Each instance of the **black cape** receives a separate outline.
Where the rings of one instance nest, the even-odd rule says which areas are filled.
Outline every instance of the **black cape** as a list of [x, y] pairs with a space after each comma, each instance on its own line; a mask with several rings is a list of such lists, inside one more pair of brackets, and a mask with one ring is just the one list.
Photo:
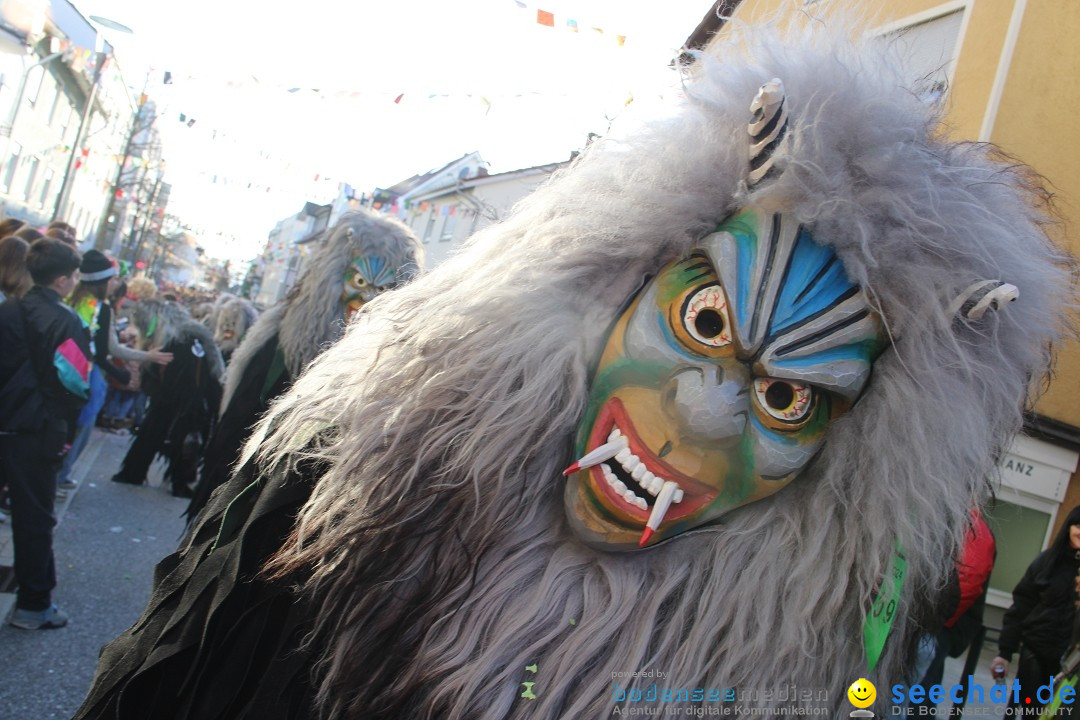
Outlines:
[[272, 400], [282, 394], [291, 386], [293, 378], [286, 365], [275, 333], [251, 358], [242, 370], [241, 377], [233, 394], [224, 408], [206, 444], [200, 476], [187, 512], [190, 523], [206, 505], [213, 491], [226, 482], [236, 463], [251, 429], [266, 410]]
[[155, 571], [153, 594], [142, 616], [131, 628], [103, 648], [94, 682], [75, 718], [109, 720], [289, 720], [313, 717], [312, 655], [300, 645], [310, 628], [311, 606], [294, 591], [301, 578], [270, 582], [259, 573], [266, 560], [281, 547], [320, 474], [310, 461], [293, 470], [262, 474], [253, 461], [246, 464], [213, 496], [177, 552], [161, 561]]
[[222, 392], [218, 379], [213, 376], [207, 354], [218, 352], [215, 346], [205, 346], [196, 336], [175, 338], [162, 349], [173, 354], [173, 359], [167, 366], [149, 365], [143, 368], [142, 387], [150, 399], [150, 405], [134, 440], [123, 460], [120, 471], [113, 477], [114, 481], [142, 485], [155, 456], [160, 453], [167, 460], [166, 481], [171, 482], [174, 495], [188, 496], [195, 480], [200, 456], [217, 414]]

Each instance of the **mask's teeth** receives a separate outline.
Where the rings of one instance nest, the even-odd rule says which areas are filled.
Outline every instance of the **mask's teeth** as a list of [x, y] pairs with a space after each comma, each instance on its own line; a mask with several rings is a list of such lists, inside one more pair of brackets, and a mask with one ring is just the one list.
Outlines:
[[614, 440], [598, 447], [581, 458], [563, 471], [564, 478], [582, 469], [596, 465], [613, 457], [619, 452], [629, 446], [626, 439], [623, 435]]
[[651, 513], [639, 543], [639, 547], [645, 547], [661, 523], [672, 502], [675, 495], [680, 489], [675, 481], [665, 481], [657, 497]]

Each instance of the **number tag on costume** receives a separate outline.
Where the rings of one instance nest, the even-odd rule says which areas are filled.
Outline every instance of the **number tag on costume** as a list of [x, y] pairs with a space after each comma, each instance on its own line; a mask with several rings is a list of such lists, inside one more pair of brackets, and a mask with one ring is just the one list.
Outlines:
[[191, 349], [192, 353], [195, 357], [201, 358], [205, 356], [205, 351], [201, 343], [197, 338], [193, 342]]

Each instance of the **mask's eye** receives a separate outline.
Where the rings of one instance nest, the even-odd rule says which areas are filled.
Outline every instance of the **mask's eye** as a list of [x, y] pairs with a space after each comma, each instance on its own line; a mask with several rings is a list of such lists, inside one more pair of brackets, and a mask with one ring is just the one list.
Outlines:
[[771, 417], [784, 422], [799, 422], [808, 416], [813, 406], [813, 388], [808, 384], [768, 378], [754, 379], [754, 390], [759, 406]]
[[699, 343], [711, 348], [717, 348], [731, 344], [732, 337], [725, 296], [722, 288], [715, 284], [702, 287], [687, 298], [683, 306], [682, 323], [688, 335]]
[[376, 290], [377, 293], [383, 293], [387, 290], [390, 289], [386, 286], [376, 286], [375, 290]]
[[350, 279], [352, 286], [358, 289], [362, 289], [366, 287], [368, 283], [364, 277], [359, 273], [354, 273]]

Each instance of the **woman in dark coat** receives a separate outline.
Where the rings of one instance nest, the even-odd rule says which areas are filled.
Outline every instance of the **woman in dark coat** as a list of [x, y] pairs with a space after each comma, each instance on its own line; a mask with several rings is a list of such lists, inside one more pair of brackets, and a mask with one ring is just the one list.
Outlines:
[[[1076, 579], [1080, 569], [1080, 505], [1072, 509], [1050, 547], [1037, 556], [1013, 590], [1013, 603], [1005, 613], [999, 643], [999, 656], [992, 661], [991, 668], [997, 678], [1007, 675], [1012, 657], [1019, 649], [1016, 677], [1020, 684], [1020, 702], [1012, 705], [1031, 712], [1044, 705], [1036, 699], [1036, 688], [1046, 684], [1060, 669], [1061, 658], [1070, 645], [1067, 629], [1073, 626], [1077, 602]], [[1031, 704], [1024, 703], [1024, 698], [1031, 698]]]

